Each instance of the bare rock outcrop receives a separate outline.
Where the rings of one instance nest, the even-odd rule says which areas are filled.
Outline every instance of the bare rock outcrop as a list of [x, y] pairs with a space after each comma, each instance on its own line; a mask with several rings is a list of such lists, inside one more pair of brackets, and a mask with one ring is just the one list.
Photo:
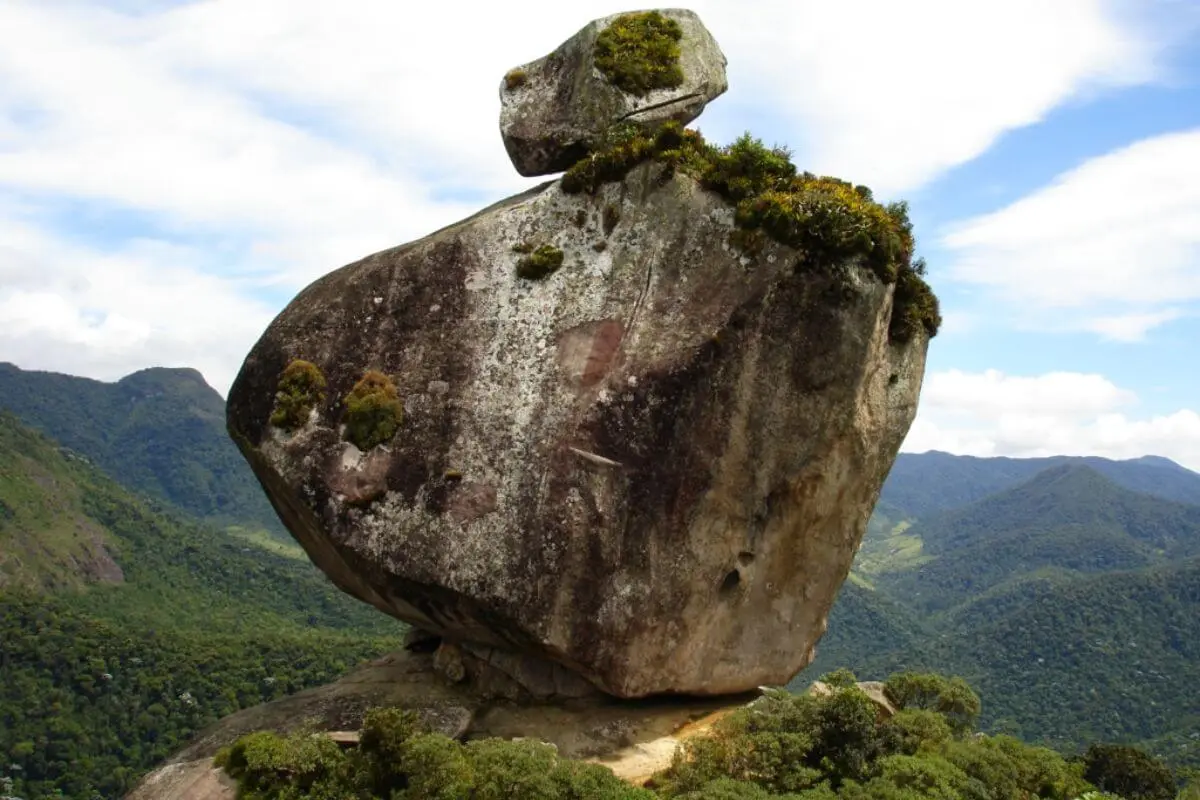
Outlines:
[[[547, 56], [509, 71], [500, 86], [501, 109], [500, 124], [504, 145], [517, 171], [525, 177], [561, 172], [589, 153], [613, 123], [630, 122], [649, 127], [672, 120], [685, 125], [698, 117], [708, 103], [726, 91], [725, 56], [696, 13], [682, 8], [630, 15], [613, 15], [591, 22]], [[647, 46], [645, 38], [659, 36], [664, 46], [671, 46], [673, 32], [679, 35], [673, 46], [678, 49], [676, 78], [657, 76], [653, 64], [635, 63], [632, 69], [622, 70], [621, 57], [642, 62], [654, 56], [652, 42]], [[607, 29], [630, 52], [607, 59], [602, 46], [597, 67], [597, 41]], [[612, 30], [614, 24], [629, 24], [630, 31]]]
[[[445, 677], [535, 699], [578, 697], [591, 687], [624, 698], [671, 693], [718, 695], [785, 683], [809, 662], [883, 483], [916, 411], [931, 325], [912, 324], [913, 309], [934, 303], [911, 260], [912, 240], [902, 211], [877, 205], [865, 188], [796, 173], [786, 156], [744, 144], [725, 154], [670, 126], [637, 141], [636, 125], [613, 150], [592, 152], [577, 171], [504, 201], [444, 230], [343, 267], [310, 285], [275, 319], [248, 356], [228, 398], [228, 426], [284, 522], [315, 563], [346, 591], [429, 633], [413, 646], [435, 648]], [[596, 70], [579, 59], [556, 79], [590, 85]], [[515, 114], [533, 131], [556, 135], [554, 123], [537, 121], [537, 103]]]

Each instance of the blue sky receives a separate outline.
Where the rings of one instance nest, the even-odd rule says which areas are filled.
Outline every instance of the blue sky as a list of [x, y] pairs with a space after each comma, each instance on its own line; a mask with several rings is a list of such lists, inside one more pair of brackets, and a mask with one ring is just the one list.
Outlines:
[[[518, 177], [505, 157], [496, 126], [498, 81], [506, 69], [545, 53], [591, 18], [633, 7], [614, 3], [407, 4], [373, 0], [114, 1], [0, 0], [0, 346], [0, 360], [110, 380], [149, 365], [195, 366], [222, 392], [266, 323], [307, 281], [366, 254], [419, 236], [534, 183]], [[920, 414], [905, 447], [987, 455], [1099, 454], [1125, 458], [1155, 452], [1200, 470], [1200, 255], [1200, 5], [1190, 0], [911, 0], [903, 5], [885, 0], [702, 0], [693, 4], [728, 55], [730, 88], [696, 123], [711, 140], [726, 141], [745, 131], [791, 148], [800, 167], [868, 184], [884, 199], [906, 198], [948, 321], [932, 345]]]

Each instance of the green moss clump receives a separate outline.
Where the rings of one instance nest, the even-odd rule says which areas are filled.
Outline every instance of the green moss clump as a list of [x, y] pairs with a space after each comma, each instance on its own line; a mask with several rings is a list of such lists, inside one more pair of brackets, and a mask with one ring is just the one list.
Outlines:
[[297, 359], [290, 362], [284, 370], [279, 381], [275, 401], [275, 407], [270, 417], [270, 424], [287, 431], [294, 431], [306, 424], [313, 408], [324, 402], [325, 398], [326, 379], [318, 367], [309, 361]]
[[518, 68], [514, 68], [507, 73], [504, 77], [505, 90], [512, 91], [526, 84], [528, 80], [528, 76], [524, 69]]
[[889, 330], [893, 341], [907, 341], [922, 327], [930, 336], [936, 335], [941, 320], [937, 300], [926, 281], [924, 262], [912, 262], [915, 245], [906, 203], [879, 204], [867, 187], [809, 173], [798, 174], [786, 148], [768, 147], [747, 133], [725, 148], [709, 145], [698, 133], [671, 122], [650, 133], [630, 124], [613, 128], [594, 151], [567, 170], [562, 179], [561, 189], [567, 193], [596, 192], [603, 184], [621, 180], [634, 168], [649, 161], [663, 165], [664, 176], [682, 171], [735, 206], [738, 230], [731, 239], [753, 256], [762, 246], [761, 233], [799, 252], [797, 268], [841, 271], [847, 263], [867, 266], [882, 282], [896, 284], [893, 315]]
[[621, 15], [598, 35], [595, 45], [594, 54], [596, 66], [610, 83], [627, 93], [642, 96], [655, 89], [674, 88], [683, 84], [684, 76], [679, 62], [682, 31], [678, 23], [655, 11]]
[[517, 275], [521, 278], [529, 280], [542, 280], [555, 272], [562, 266], [564, 255], [561, 249], [548, 244], [537, 247], [533, 252], [519, 260], [517, 266]]
[[366, 451], [393, 438], [403, 420], [403, 407], [394, 384], [390, 378], [379, 371], [368, 370], [347, 395], [344, 402], [346, 410], [343, 421], [346, 427], [346, 438], [361, 450]]

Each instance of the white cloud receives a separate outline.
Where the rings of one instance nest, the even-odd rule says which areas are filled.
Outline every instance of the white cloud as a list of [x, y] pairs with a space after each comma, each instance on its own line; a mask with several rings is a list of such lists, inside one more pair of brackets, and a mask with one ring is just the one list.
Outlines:
[[1138, 398], [1134, 393], [1119, 387], [1101, 375], [1065, 372], [1048, 373], [1036, 376], [1014, 376], [991, 370], [979, 374], [954, 370], [928, 375], [923, 389], [919, 413], [902, 449], [911, 453], [938, 450], [964, 455], [1032, 457], [1060, 454], [1133, 458], [1151, 454], [1167, 457], [1191, 469], [1200, 471], [1200, 412], [1183, 408], [1169, 414], [1139, 417], [1135, 415]]
[[132, 242], [113, 253], [67, 245], [31, 228], [0, 221], [0, 322], [0, 357], [26, 368], [51, 370], [112, 381], [145, 366], [189, 366], [200, 370], [211, 385], [226, 392], [244, 356], [270, 320], [273, 310], [244, 296], [238, 283], [205, 274], [203, 254], [154, 242]]
[[1036, 326], [1089, 330], [1117, 340], [1137, 340], [1148, 330], [1183, 315], [1180, 305], [1200, 301], [1200, 133], [1199, 129], [1149, 138], [1087, 162], [1057, 178], [1052, 184], [1001, 210], [959, 224], [941, 242], [952, 252], [950, 275], [959, 280], [987, 287], [1009, 304], [1015, 315]]
[[[8, 239], [3, 273], [28, 269], [32, 284], [0, 283], [0, 358], [99, 377], [154, 363], [192, 363], [223, 386], [270, 311], [249, 290], [273, 281], [286, 293], [342, 263], [433, 230], [529, 183], [510, 169], [497, 132], [498, 84], [506, 68], [545, 53], [591, 18], [625, 8], [612, 2], [523, 0], [497, 4], [393, 3], [382, 0], [252, 0], [175, 3], [129, 0], [103, 6], [78, 0], [0, 1], [0, 200], [21, 201], [20, 213], [0, 205], [0, 230], [22, 228], [25, 237]], [[1002, 132], [1031, 122], [1082, 92], [1154, 79], [1156, 40], [1142, 27], [1124, 25], [1101, 0], [1019, 0], [966, 4], [951, 0], [918, 0], [900, 5], [884, 0], [747, 0], [701, 0], [694, 5], [729, 55], [732, 89], [700, 122], [736, 131], [734, 115], [795, 123], [791, 140], [805, 166], [872, 183], [884, 194], [914, 187], [984, 149]], [[64, 199], [101, 213], [133, 214], [141, 228], [63, 217]]]
[[802, 131], [812, 131], [808, 152], [817, 169], [872, 185], [878, 194], [889, 195], [918, 186], [950, 167], [970, 160], [988, 149], [1003, 132], [1033, 124], [1065, 101], [1108, 87], [1136, 85], [1154, 79], [1157, 69], [1148, 31], [1116, 16], [1114, 4], [1097, 0], [1010, 0], [1006, 2], [962, 2], [958, 0], [918, 0], [914, 2], [795, 2], [795, 11], [773, 19], [771, 29], [787, 36], [783, 50], [777, 38], [756, 50], [758, 77], [769, 81], [784, 111], [792, 113]]

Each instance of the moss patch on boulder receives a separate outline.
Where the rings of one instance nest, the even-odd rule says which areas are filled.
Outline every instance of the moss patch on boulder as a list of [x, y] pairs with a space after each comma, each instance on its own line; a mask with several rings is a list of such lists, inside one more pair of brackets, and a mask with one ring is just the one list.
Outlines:
[[679, 87], [685, 80], [679, 61], [682, 30], [678, 23], [656, 11], [624, 14], [617, 18], [597, 36], [594, 53], [595, 65], [610, 83], [627, 93], [642, 96], [653, 90]]
[[562, 266], [564, 255], [562, 249], [546, 244], [538, 247], [517, 262], [517, 277], [529, 280], [542, 280], [555, 272]]
[[343, 421], [346, 427], [346, 438], [364, 452], [393, 439], [403, 419], [403, 407], [393, 382], [387, 375], [375, 370], [367, 370], [343, 401], [346, 409]]
[[281, 375], [277, 390], [274, 409], [270, 417], [270, 424], [287, 431], [293, 431], [303, 426], [308, 420], [313, 409], [325, 401], [326, 380], [320, 369], [314, 364], [308, 361], [297, 359], [289, 363]]

